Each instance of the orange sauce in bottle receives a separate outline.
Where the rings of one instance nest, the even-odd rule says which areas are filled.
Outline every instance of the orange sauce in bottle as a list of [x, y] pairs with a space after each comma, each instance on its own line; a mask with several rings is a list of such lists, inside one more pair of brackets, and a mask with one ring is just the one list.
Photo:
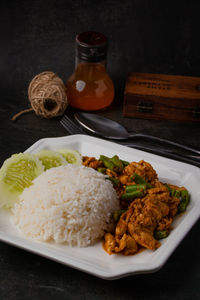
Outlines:
[[76, 71], [71, 76], [68, 80], [66, 85], [67, 89], [67, 94], [69, 103], [72, 107], [77, 108], [82, 110], [91, 111], [103, 109], [109, 106], [112, 102], [114, 98], [114, 86], [112, 81], [106, 72], [104, 65], [100, 63], [80, 63], [77, 67]]
[[66, 84], [66, 90], [69, 103], [72, 107], [82, 110], [88, 111], [92, 111], [101, 110], [107, 108], [112, 102], [114, 98], [114, 87], [113, 83], [111, 79], [107, 73], [105, 67], [105, 61], [107, 46], [107, 39], [103, 34], [95, 32], [86, 32], [79, 34], [76, 38], [76, 67], [75, 72], [71, 75]]

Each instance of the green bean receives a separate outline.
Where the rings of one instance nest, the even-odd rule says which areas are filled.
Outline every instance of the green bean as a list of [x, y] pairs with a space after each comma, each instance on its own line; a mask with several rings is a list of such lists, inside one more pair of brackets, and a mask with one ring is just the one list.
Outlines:
[[187, 199], [189, 198], [189, 194], [187, 190], [185, 189], [183, 190], [181, 190], [181, 196], [182, 200]]
[[166, 184], [165, 185], [166, 187], [170, 193], [170, 196], [178, 198], [180, 198], [180, 191], [172, 188], [170, 187]]
[[120, 217], [126, 210], [120, 209], [122, 210], [117, 210], [113, 212], [112, 216], [114, 221], [117, 222], [118, 222], [118, 221]]
[[148, 187], [146, 188], [152, 188], [152, 186], [148, 183], [145, 181], [145, 179], [136, 173], [134, 173], [132, 179], [138, 184], [144, 184]]
[[103, 174], [106, 174], [106, 168], [98, 168], [97, 171]]
[[171, 193], [172, 189], [170, 188], [168, 184], [165, 184], [165, 186], [168, 190], [171, 196]]
[[121, 173], [124, 167], [122, 162], [117, 155], [115, 155], [111, 158], [108, 157], [103, 155], [102, 156], [101, 154], [99, 159], [103, 162], [104, 167], [108, 168], [109, 169], [118, 173]]
[[115, 167], [115, 171], [121, 173], [123, 169], [123, 164], [117, 155], [115, 155], [110, 159], [112, 163], [113, 163]]
[[125, 167], [131, 163], [127, 162], [129, 161], [121, 160], [124, 167]]
[[119, 183], [120, 182], [119, 179], [118, 179], [114, 177], [110, 177], [112, 176], [108, 177], [108, 181], [109, 179], [112, 183], [115, 188]]
[[178, 212], [180, 212], [180, 213], [185, 211], [188, 205], [190, 200], [190, 196], [187, 190], [181, 190], [181, 199], [180, 203], [178, 207]]
[[155, 239], [159, 240], [165, 238], [169, 235], [169, 232], [166, 230], [157, 230], [159, 231], [155, 231], [154, 234]]
[[174, 197], [179, 198], [180, 198], [181, 193], [180, 192], [179, 190], [175, 190], [175, 192]]
[[134, 184], [136, 185], [132, 185], [126, 186], [126, 188], [125, 189], [127, 193], [132, 192], [138, 190], [145, 190], [146, 189], [146, 185], [142, 184], [138, 185]]
[[100, 159], [103, 163], [103, 165], [107, 168], [111, 170], [114, 170], [115, 165], [114, 164], [110, 159], [109, 157], [102, 155], [100, 155]]
[[139, 190], [141, 191], [139, 191], [138, 190], [131, 192], [122, 194], [121, 197], [122, 200], [130, 200], [136, 198], [140, 198], [144, 196], [144, 191]]
[[170, 195], [173, 197], [175, 196], [176, 192], [176, 190], [175, 189], [171, 189]]

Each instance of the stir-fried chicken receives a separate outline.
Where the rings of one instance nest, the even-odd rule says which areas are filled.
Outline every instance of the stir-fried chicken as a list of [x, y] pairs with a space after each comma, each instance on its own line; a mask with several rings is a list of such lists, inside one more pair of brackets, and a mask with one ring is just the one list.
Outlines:
[[[173, 219], [170, 214], [170, 206], [173, 201], [173, 199], [170, 195], [166, 187], [160, 183], [160, 187], [156, 187], [148, 190], [146, 196], [142, 198], [135, 199], [130, 205], [127, 211], [121, 215], [120, 219], [117, 224], [113, 235], [109, 234], [109, 235], [106, 239], [104, 246], [105, 249], [109, 254], [121, 252], [125, 255], [136, 253], [138, 250], [137, 244], [148, 249], [153, 250], [157, 249], [161, 243], [154, 238], [154, 230], [157, 229], [162, 230], [169, 229]], [[178, 198], [176, 198], [176, 204], [178, 204]], [[131, 239], [131, 242], [128, 241]]]
[[[120, 218], [116, 223], [114, 232], [105, 233], [103, 247], [108, 254], [119, 253], [126, 255], [136, 254], [141, 247], [153, 250], [157, 249], [160, 245], [159, 238], [154, 233], [162, 233], [166, 230], [165, 237], [166, 237], [171, 229], [172, 222], [177, 213], [180, 201], [180, 195], [181, 191], [188, 193], [184, 187], [179, 187], [169, 184], [169, 185], [161, 183], [158, 179], [157, 173], [150, 164], [142, 160], [137, 163], [133, 162], [129, 163], [119, 171], [119, 163], [116, 168], [112, 169], [105, 165], [103, 160], [110, 159], [103, 156], [101, 161], [93, 157], [89, 157], [85, 156], [83, 159], [83, 165], [99, 170], [103, 170], [103, 174], [106, 174], [112, 182], [119, 198], [122, 210]], [[132, 198], [130, 197], [137, 194], [137, 196]], [[115, 161], [111, 159], [109, 163]], [[112, 166], [112, 163], [108, 165]]]
[[120, 178], [121, 183], [127, 185], [132, 184], [134, 183], [133, 174], [135, 173], [139, 175], [145, 179], [148, 182], [152, 184], [154, 184], [157, 179], [157, 174], [150, 164], [146, 162], [143, 160], [142, 160], [137, 163], [135, 162], [130, 163], [129, 165], [125, 167], [122, 173], [119, 178]]

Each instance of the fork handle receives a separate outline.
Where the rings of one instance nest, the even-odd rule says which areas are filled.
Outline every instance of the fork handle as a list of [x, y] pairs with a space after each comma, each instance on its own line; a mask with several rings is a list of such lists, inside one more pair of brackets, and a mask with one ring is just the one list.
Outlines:
[[165, 144], [174, 146], [179, 148], [182, 149], [195, 153], [200, 155], [200, 150], [193, 148], [192, 147], [177, 143], [173, 141], [157, 137], [145, 134], [139, 133], [137, 134], [129, 134], [128, 138], [142, 138], [147, 140], [161, 143], [165, 143]]

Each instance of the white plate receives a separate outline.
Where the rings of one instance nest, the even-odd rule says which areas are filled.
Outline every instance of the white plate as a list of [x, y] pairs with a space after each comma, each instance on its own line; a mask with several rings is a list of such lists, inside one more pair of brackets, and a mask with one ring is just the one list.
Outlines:
[[173, 224], [173, 229], [168, 238], [164, 239], [160, 248], [155, 251], [145, 250], [138, 254], [131, 256], [113, 255], [109, 255], [102, 249], [102, 241], [97, 242], [94, 246], [90, 246], [85, 248], [71, 247], [64, 245], [58, 245], [33, 241], [23, 238], [10, 221], [10, 213], [0, 209], [0, 240], [22, 248], [56, 261], [105, 279], [114, 279], [133, 274], [152, 272], [156, 271], [160, 269], [199, 217], [200, 207], [200, 190], [199, 186], [200, 178], [200, 171], [197, 167], [141, 151], [133, 149], [110, 142], [84, 135], [76, 135], [67, 137], [53, 138], [48, 138], [40, 140], [31, 146], [26, 152], [34, 153], [42, 149], [51, 149], [65, 147], [79, 150], [82, 155], [94, 156], [98, 158], [100, 154], [111, 156], [118, 154], [122, 160], [137, 161], [143, 159], [151, 163], [154, 168], [157, 172], [160, 180], [166, 182], [186, 187], [191, 192], [191, 201], [186, 212], [183, 215], [177, 216]]

